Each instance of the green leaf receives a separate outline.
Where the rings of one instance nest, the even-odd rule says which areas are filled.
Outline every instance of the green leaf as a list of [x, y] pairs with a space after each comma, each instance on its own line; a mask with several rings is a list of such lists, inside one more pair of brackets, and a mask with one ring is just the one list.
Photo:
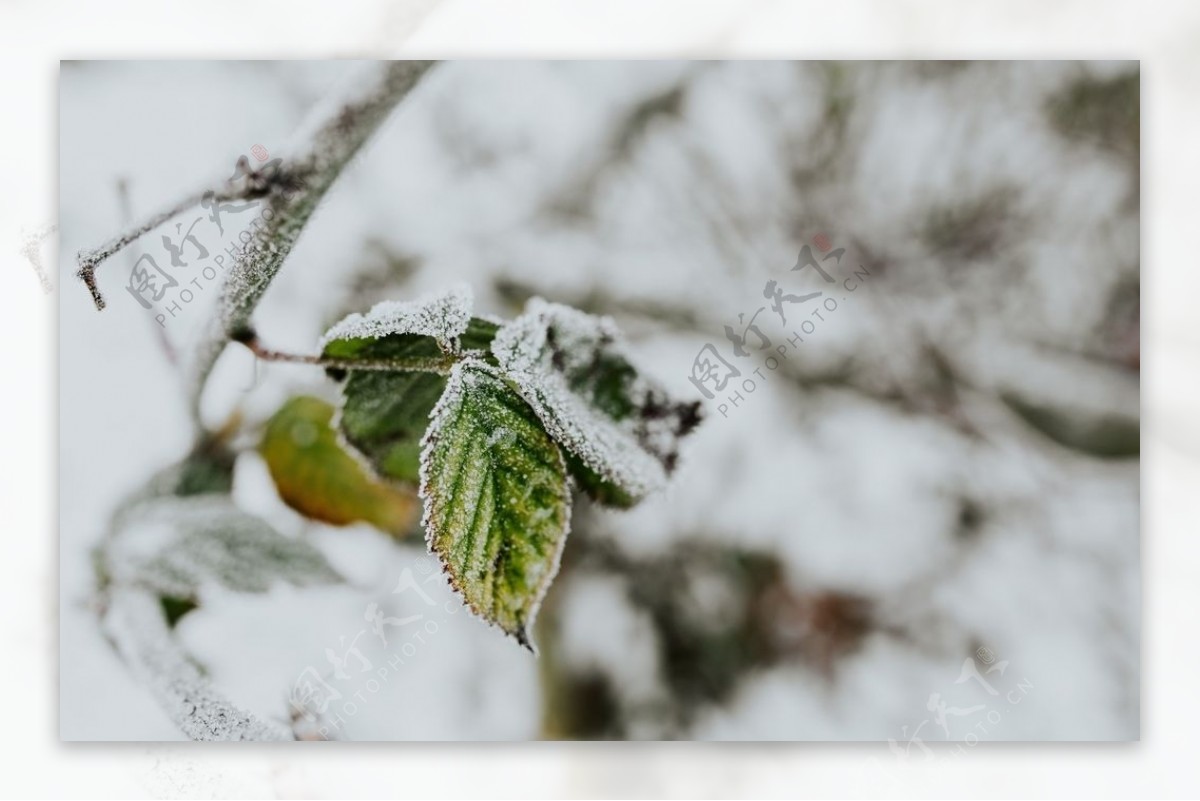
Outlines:
[[223, 445], [218, 443], [206, 443], [178, 465], [178, 481], [172, 493], [182, 497], [212, 493], [231, 493], [233, 481], [234, 454]]
[[494, 359], [490, 352], [491, 344], [502, 324], [485, 318], [473, 317], [469, 320], [467, 328], [460, 337], [460, 346], [465, 351], [482, 351], [485, 359], [494, 363]]
[[168, 595], [163, 595], [158, 598], [169, 628], [174, 628], [182, 617], [199, 607], [194, 598], [180, 598]]
[[701, 403], [674, 399], [662, 386], [640, 373], [628, 358], [623, 340], [611, 318], [593, 316], [533, 297], [522, 316], [500, 329], [491, 347], [505, 375], [513, 380], [556, 441], [573, 456], [568, 462], [579, 486], [598, 502], [628, 508], [663, 485], [678, 463], [680, 441], [694, 430], [701, 420]]
[[353, 456], [343, 449], [331, 424], [335, 408], [320, 399], [302, 396], [290, 399], [268, 420], [259, 448], [282, 500], [298, 512], [312, 519], [339, 526], [362, 521], [400, 537], [413, 529], [417, 515], [417, 501], [413, 494], [380, 482]]
[[[487, 351], [500, 325], [484, 318], [470, 317], [470, 290], [457, 286], [447, 292], [406, 303], [387, 302], [378, 304], [366, 315], [350, 315], [327, 332], [322, 342], [322, 356], [345, 361], [345, 365], [330, 371], [332, 376], [345, 379], [342, 408], [337, 424], [347, 443], [362, 455], [380, 477], [414, 484], [419, 480], [420, 440], [429, 424], [429, 416], [446, 386], [444, 375], [463, 352]], [[364, 369], [354, 369], [354, 363], [361, 363]]]
[[[434, 373], [406, 372], [379, 370], [351, 370], [343, 388], [343, 401], [338, 425], [347, 443], [367, 459], [378, 475], [386, 478], [415, 484], [419, 478], [420, 441], [429, 423], [429, 417], [446, 386], [446, 377]], [[469, 350], [486, 349], [500, 326], [480, 318], [473, 318], [461, 340], [462, 347]]]
[[359, 361], [377, 371], [389, 372], [388, 367], [394, 365], [394, 369], [408, 371], [429, 369], [444, 373], [449, 370], [447, 354], [456, 354], [465, 351], [482, 351], [484, 356], [493, 360], [488, 350], [501, 324], [483, 318], [471, 317], [462, 333], [445, 341], [444, 349], [436, 338], [420, 334], [394, 333], [376, 338], [354, 337], [326, 340], [323, 345], [322, 356], [329, 358], [346, 360], [351, 362], [339, 370], [354, 370], [354, 361]]
[[[395, 334], [377, 339], [365, 338], [352, 338], [332, 340], [323, 346], [322, 357], [334, 359], [355, 360], [374, 365], [393, 363], [396, 369], [446, 371], [448, 362], [447, 355], [433, 338], [410, 334]], [[352, 365], [347, 365], [344, 369], [353, 369]]]
[[425, 528], [430, 548], [440, 556], [454, 585], [475, 612], [533, 650], [529, 633], [541, 601], [557, 571], [569, 524], [570, 492], [563, 455], [528, 405], [497, 370], [479, 358], [470, 357], [454, 367], [423, 443], [420, 493], [425, 502]]
[[321, 341], [322, 355], [328, 359], [346, 360], [345, 369], [352, 369], [355, 361], [377, 369], [390, 367], [399, 370], [431, 370], [445, 373], [462, 347], [462, 339], [465, 335], [474, 343], [487, 338], [486, 320], [473, 325], [470, 313], [472, 302], [470, 289], [465, 285], [457, 285], [442, 293], [424, 296], [411, 302], [385, 301], [375, 305], [367, 314], [351, 314], [327, 330]]
[[420, 440], [429, 424], [429, 416], [445, 388], [446, 378], [437, 374], [372, 371], [353, 371], [343, 387], [343, 403], [338, 425], [348, 444], [362, 454], [381, 477], [415, 484], [419, 479]]
[[616, 484], [609, 481], [586, 465], [580, 458], [570, 451], [565, 451], [564, 454], [569, 471], [579, 487], [593, 500], [603, 505], [621, 509], [629, 509], [636, 505], [640, 499], [626, 491]]

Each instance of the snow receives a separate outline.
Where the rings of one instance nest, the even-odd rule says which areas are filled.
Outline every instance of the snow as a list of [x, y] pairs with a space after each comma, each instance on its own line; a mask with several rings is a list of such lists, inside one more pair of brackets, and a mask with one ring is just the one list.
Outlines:
[[251, 740], [255, 741], [292, 740], [289, 729], [277, 723], [266, 722], [233, 706], [212, 688], [199, 667], [167, 633], [156, 595], [142, 590], [119, 589], [110, 599], [110, 611], [105, 622], [105, 629], [133, 673], [160, 701], [184, 734], [194, 740], [207, 741]]

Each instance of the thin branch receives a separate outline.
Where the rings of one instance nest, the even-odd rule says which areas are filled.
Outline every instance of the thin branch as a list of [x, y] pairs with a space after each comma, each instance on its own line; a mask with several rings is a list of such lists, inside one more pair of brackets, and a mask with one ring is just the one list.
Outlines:
[[266, 205], [249, 240], [236, 255], [221, 292], [220, 313], [195, 355], [190, 378], [191, 416], [199, 421], [199, 398], [210, 371], [229, 340], [250, 328], [250, 317], [325, 194], [356, 153], [436, 61], [396, 61], [372, 66], [375, 74], [356, 80], [347, 93], [332, 103], [321, 103], [295, 136], [276, 170], [248, 171], [244, 157], [239, 163], [239, 177], [201, 188], [125, 230], [99, 247], [78, 253], [78, 276], [88, 289], [98, 310], [107, 305], [97, 285], [96, 270], [105, 260], [149, 232], [188, 209], [205, 202], [263, 199]]
[[233, 200], [246, 200], [261, 196], [263, 192], [255, 186], [253, 181], [247, 181], [244, 186], [236, 186], [230, 181], [225, 181], [189, 194], [172, 206], [148, 216], [139, 223], [131, 225], [124, 218], [122, 224], [128, 226], [125, 230], [99, 247], [92, 250], [80, 251], [77, 257], [78, 270], [77, 275], [86, 285], [98, 310], [106, 308], [106, 302], [96, 283], [96, 270], [106, 260], [151, 231], [189, 209], [199, 205], [207, 199], [213, 202], [227, 202]]

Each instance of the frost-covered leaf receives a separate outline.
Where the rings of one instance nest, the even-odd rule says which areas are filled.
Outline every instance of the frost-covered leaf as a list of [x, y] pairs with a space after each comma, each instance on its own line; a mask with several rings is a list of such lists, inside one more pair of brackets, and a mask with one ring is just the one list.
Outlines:
[[[343, 402], [337, 424], [346, 442], [366, 458], [378, 475], [386, 478], [415, 484], [418, 480], [421, 439], [429, 423], [429, 416], [446, 386], [446, 377], [437, 373], [369, 369], [357, 370], [350, 369], [342, 390]], [[340, 355], [366, 359], [387, 359], [405, 349], [410, 353], [437, 347], [428, 337], [392, 337], [374, 341], [360, 340], [353, 346], [350, 340], [339, 340]], [[500, 325], [482, 318], [470, 318], [461, 334], [451, 344], [465, 352], [486, 352]]]
[[[343, 366], [330, 370], [332, 376], [345, 379], [342, 408], [337, 424], [347, 443], [364, 456], [380, 477], [414, 483], [418, 480], [420, 443], [433, 408], [446, 386], [444, 375], [459, 353], [477, 351], [486, 352], [500, 325], [493, 321], [470, 316], [472, 301], [469, 288], [462, 284], [443, 293], [408, 302], [387, 301], [376, 305], [367, 315], [353, 314], [328, 330], [321, 343], [323, 357], [342, 360]], [[354, 362], [361, 362], [364, 369], [354, 369]], [[415, 372], [422, 368], [435, 372]]]
[[267, 423], [259, 448], [282, 500], [291, 507], [307, 517], [334, 525], [343, 525], [361, 521], [398, 536], [409, 532], [415, 523], [418, 503], [413, 494], [381, 482], [368, 472], [362, 463], [343, 449], [331, 424], [335, 408], [322, 400], [311, 397], [294, 397], [283, 405]]
[[330, 328], [322, 338], [320, 345], [324, 357], [361, 361], [376, 364], [392, 361], [409, 368], [446, 369], [447, 356], [460, 352], [460, 336], [468, 331], [471, 320], [472, 295], [469, 286], [457, 285], [442, 293], [425, 296], [413, 301], [385, 301], [377, 304], [366, 314], [352, 314]]
[[125, 516], [120, 534], [121, 550], [110, 559], [114, 579], [119, 583], [142, 586], [164, 596], [180, 599], [194, 599], [199, 588], [210, 581], [240, 592], [265, 592], [278, 580], [301, 586], [342, 582], [342, 577], [333, 569], [320, 551], [303, 540], [284, 536], [260, 518], [240, 510], [229, 497], [203, 496], [192, 498], [160, 499], [146, 502]]
[[563, 451], [569, 471], [581, 489], [592, 499], [601, 504], [622, 509], [632, 508], [641, 499], [629, 493], [616, 484], [606, 480], [599, 474], [587, 466], [580, 458], [570, 451]]
[[514, 381], [554, 438], [572, 454], [572, 472], [584, 490], [599, 501], [627, 508], [660, 487], [676, 466], [680, 439], [693, 431], [701, 419], [700, 404], [673, 399], [661, 386], [640, 374], [627, 357], [624, 343], [614, 322], [533, 297], [522, 316], [500, 329], [491, 347], [504, 373]]
[[540, 603], [556, 572], [569, 524], [570, 495], [564, 457], [529, 406], [495, 368], [473, 356], [455, 366], [422, 444], [421, 495], [425, 502], [424, 522], [429, 545], [440, 557], [453, 583], [476, 613], [506, 631], [532, 650], [529, 632]]

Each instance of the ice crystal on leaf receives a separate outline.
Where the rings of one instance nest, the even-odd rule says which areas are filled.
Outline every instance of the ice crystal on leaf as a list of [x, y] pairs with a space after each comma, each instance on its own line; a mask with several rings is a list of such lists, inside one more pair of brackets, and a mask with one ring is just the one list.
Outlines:
[[319, 342], [322, 350], [328, 351], [330, 345], [342, 341], [380, 340], [388, 337], [410, 335], [432, 338], [443, 352], [457, 352], [459, 344], [459, 337], [466, 332], [470, 321], [473, 298], [470, 287], [464, 284], [457, 284], [443, 292], [424, 296], [412, 301], [384, 301], [377, 304], [366, 314], [357, 313], [349, 315], [329, 329]]

